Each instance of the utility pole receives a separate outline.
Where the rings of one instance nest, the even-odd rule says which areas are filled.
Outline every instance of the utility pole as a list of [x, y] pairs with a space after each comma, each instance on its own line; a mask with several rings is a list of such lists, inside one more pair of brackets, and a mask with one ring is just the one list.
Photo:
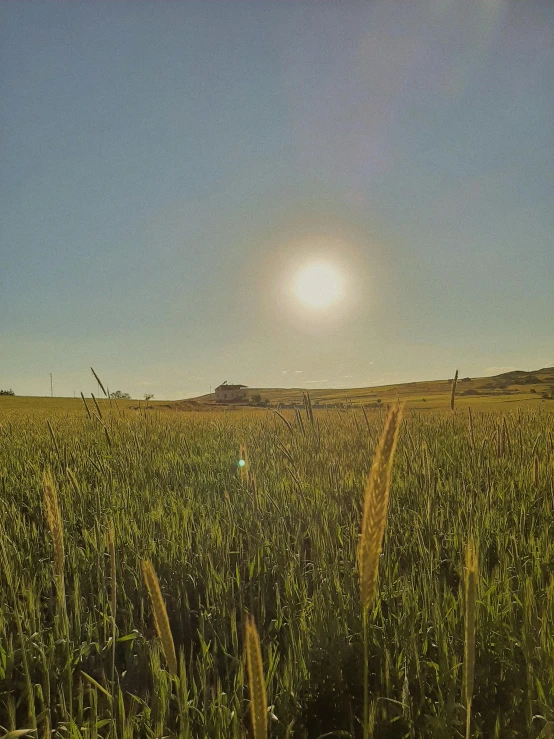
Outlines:
[[53, 384], [52, 373], [50, 373], [50, 377], [51, 393], [51, 397], [53, 397]]

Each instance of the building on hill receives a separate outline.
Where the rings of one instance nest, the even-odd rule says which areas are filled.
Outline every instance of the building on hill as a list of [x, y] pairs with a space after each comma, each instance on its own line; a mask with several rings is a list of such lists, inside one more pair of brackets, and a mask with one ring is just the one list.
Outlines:
[[246, 386], [241, 384], [230, 385], [225, 381], [215, 389], [216, 402], [227, 402], [246, 401], [247, 399]]

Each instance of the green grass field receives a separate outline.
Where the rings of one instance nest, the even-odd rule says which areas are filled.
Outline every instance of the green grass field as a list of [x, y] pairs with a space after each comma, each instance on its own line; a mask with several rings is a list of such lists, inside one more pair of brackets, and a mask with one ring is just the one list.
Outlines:
[[[0, 725], [7, 731], [35, 729], [38, 737], [248, 737], [250, 696], [244, 661], [244, 614], [253, 615], [260, 635], [272, 737], [362, 737], [364, 656], [357, 556], [364, 489], [385, 415], [383, 409], [352, 407], [308, 411], [274, 410], [180, 413], [158, 408], [136, 411], [137, 401], [88, 403], [90, 418], [81, 400], [1, 398], [0, 403]], [[552, 401], [531, 398], [525, 403], [491, 399], [458, 397], [452, 414], [444, 391], [434, 399], [441, 409], [421, 412], [414, 400], [406, 409], [393, 469], [390, 505], [378, 586], [368, 625], [369, 722], [374, 737], [464, 737], [466, 717], [462, 691], [464, 652], [464, 550], [473, 535], [479, 561], [475, 678], [470, 737], [545, 737], [554, 718], [554, 490]], [[160, 581], [180, 666], [178, 680], [172, 680], [154, 625], [153, 612], [140, 571], [142, 559], [151, 559]], [[57, 490], [63, 530], [63, 557], [59, 560], [45, 514], [43, 472], [50, 468]], [[236, 466], [241, 454], [248, 459], [244, 469]], [[61, 562], [65, 596], [59, 592]], [[110, 557], [109, 530], [115, 543]], [[474, 408], [470, 426], [467, 406]]]

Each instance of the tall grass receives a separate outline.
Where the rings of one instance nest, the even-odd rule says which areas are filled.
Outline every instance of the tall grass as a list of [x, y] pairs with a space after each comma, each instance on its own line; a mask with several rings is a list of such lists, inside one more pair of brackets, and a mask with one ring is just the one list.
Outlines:
[[473, 542], [469, 542], [466, 552], [465, 593], [465, 637], [464, 660], [464, 677], [463, 681], [464, 693], [464, 699], [466, 707], [466, 739], [470, 738], [471, 707], [473, 695], [475, 668], [476, 611], [477, 585], [478, 568], [476, 551]]

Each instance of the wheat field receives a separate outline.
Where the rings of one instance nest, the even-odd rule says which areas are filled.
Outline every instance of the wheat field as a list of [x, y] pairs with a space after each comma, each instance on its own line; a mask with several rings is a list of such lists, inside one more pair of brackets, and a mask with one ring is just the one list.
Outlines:
[[470, 413], [457, 402], [453, 411], [424, 414], [406, 408], [389, 471], [381, 552], [377, 544], [365, 565], [372, 596], [360, 598], [361, 532], [369, 475], [386, 419], [386, 409], [311, 409], [308, 396], [302, 412], [165, 413], [155, 409], [136, 411], [104, 401], [76, 411], [38, 415], [26, 410], [3, 414], [0, 425], [0, 725], [9, 736], [25, 728], [37, 737], [179, 737], [221, 739], [264, 735], [275, 737], [547, 737], [554, 721], [554, 429], [551, 415], [542, 409]]

